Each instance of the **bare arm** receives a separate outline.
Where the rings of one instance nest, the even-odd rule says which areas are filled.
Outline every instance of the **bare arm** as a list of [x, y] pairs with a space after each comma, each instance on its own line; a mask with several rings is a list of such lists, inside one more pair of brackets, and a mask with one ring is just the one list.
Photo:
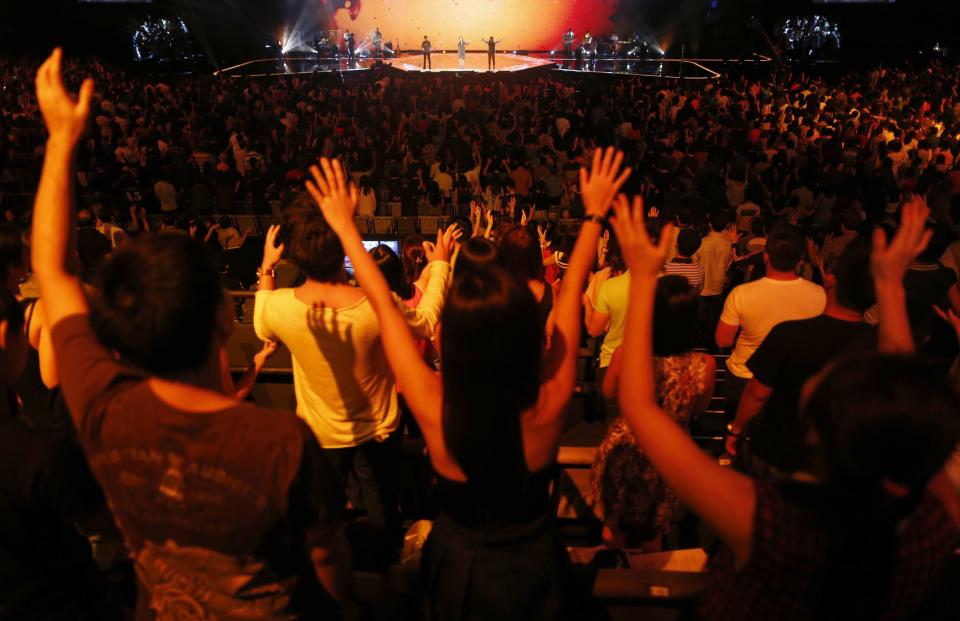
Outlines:
[[926, 247], [933, 232], [924, 228], [929, 212], [925, 199], [914, 195], [903, 207], [900, 224], [894, 238], [888, 243], [884, 232], [881, 228], [874, 231], [871, 264], [880, 317], [878, 333], [880, 351], [891, 353], [913, 353], [915, 346], [906, 309], [906, 296], [903, 280], [909, 266]]
[[[357, 201], [356, 188], [352, 184], [348, 186], [339, 162], [321, 158], [321, 167], [312, 166], [310, 170], [313, 179], [307, 181], [307, 189], [319, 205], [328, 223], [340, 238], [344, 250], [354, 266], [354, 272], [380, 322], [380, 332], [388, 362], [397, 379], [405, 388], [405, 397], [417, 421], [423, 430], [433, 458], [446, 454], [441, 427], [442, 389], [439, 379], [421, 357], [406, 319], [398, 308], [384, 277], [364, 247], [359, 233], [353, 223], [353, 214]], [[449, 246], [454, 241], [452, 228], [438, 240], [437, 252], [444, 261], [449, 257]]]
[[235, 384], [234, 389], [234, 394], [237, 400], [241, 401], [247, 398], [253, 387], [260, 373], [265, 366], [267, 361], [278, 349], [278, 343], [267, 340], [260, 351], [255, 354], [248, 368]]
[[319, 532], [308, 532], [308, 536], [311, 541], [310, 548], [310, 558], [317, 578], [327, 592], [342, 606], [341, 613], [345, 619], [356, 618], [355, 602], [351, 556], [346, 537], [345, 526], [335, 532], [329, 533]]
[[743, 433], [748, 423], [760, 413], [772, 394], [772, 389], [759, 381], [755, 378], [751, 378], [744, 389], [738, 407], [735, 418], [731, 424], [732, 431], [728, 434], [725, 444], [727, 452], [731, 455], [735, 455], [737, 451], [736, 439]]
[[554, 328], [545, 367], [546, 371], [542, 385], [540, 403], [537, 409], [549, 418], [561, 412], [572, 394], [575, 378], [575, 367], [580, 338], [581, 319], [580, 312], [581, 298], [589, 271], [595, 259], [595, 254], [602, 227], [598, 221], [606, 215], [616, 194], [629, 177], [631, 171], [628, 167], [621, 172], [623, 154], [609, 147], [604, 154], [599, 148], [595, 151], [591, 170], [580, 169], [580, 182], [587, 219], [582, 226], [571, 257], [568, 269], [561, 283], [560, 293], [554, 308]]
[[715, 340], [718, 347], [723, 348], [728, 348], [733, 346], [735, 342], [737, 334], [739, 330], [739, 326], [730, 325], [720, 321], [717, 326], [715, 332]]
[[643, 206], [640, 197], [635, 199], [632, 212], [625, 196], [621, 197], [616, 206], [616, 217], [613, 224], [631, 274], [629, 309], [623, 348], [623, 373], [632, 379], [619, 385], [621, 409], [640, 447], [677, 495], [715, 529], [741, 564], [749, 558], [756, 496], [753, 483], [748, 477], [720, 466], [700, 450], [686, 432], [670, 419], [657, 404], [653, 364], [652, 335], [653, 309], [657, 278], [665, 259], [672, 226], [668, 225], [661, 233], [659, 245], [654, 245], [648, 238], [643, 217]]
[[60, 71], [62, 53], [58, 48], [39, 69], [36, 81], [38, 100], [49, 134], [41, 178], [36, 197], [33, 216], [32, 264], [46, 302], [44, 306], [45, 324], [50, 330], [65, 317], [88, 313], [88, 305], [78, 274], [73, 201], [74, 165], [77, 146], [86, 126], [93, 89], [93, 80], [86, 79], [76, 100], [67, 93], [63, 84]]

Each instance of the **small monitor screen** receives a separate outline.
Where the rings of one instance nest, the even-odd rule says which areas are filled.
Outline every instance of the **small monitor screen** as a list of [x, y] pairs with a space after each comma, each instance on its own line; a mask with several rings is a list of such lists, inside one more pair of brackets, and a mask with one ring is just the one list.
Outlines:
[[[363, 240], [364, 247], [368, 252], [379, 245], [384, 245], [390, 247], [398, 256], [400, 251], [399, 244], [399, 240]], [[353, 275], [353, 266], [348, 256], [345, 260], [345, 264], [348, 274]]]

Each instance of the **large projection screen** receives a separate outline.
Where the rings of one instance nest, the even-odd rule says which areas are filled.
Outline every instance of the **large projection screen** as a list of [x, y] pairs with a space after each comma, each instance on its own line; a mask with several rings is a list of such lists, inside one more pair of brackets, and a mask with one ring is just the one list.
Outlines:
[[434, 49], [454, 49], [460, 34], [471, 43], [471, 48], [482, 49], [481, 38], [492, 36], [502, 41], [498, 49], [548, 50], [560, 47], [562, 34], [569, 26], [574, 29], [578, 39], [588, 30], [595, 35], [612, 32], [611, 19], [621, 0], [322, 0], [318, 9], [328, 17], [328, 29], [349, 29], [364, 38], [378, 26], [385, 42], [390, 40], [403, 48], [417, 48], [425, 35], [429, 36]]

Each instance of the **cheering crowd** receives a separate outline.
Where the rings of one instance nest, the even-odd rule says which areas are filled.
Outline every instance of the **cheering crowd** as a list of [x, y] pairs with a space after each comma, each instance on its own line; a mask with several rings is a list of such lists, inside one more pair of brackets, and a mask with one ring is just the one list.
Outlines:
[[[117, 619], [125, 606], [140, 619], [361, 617], [354, 585], [355, 513], [363, 514], [362, 544], [392, 561], [408, 519], [430, 517], [433, 527], [420, 554], [420, 615], [432, 619], [593, 619], [597, 613], [571, 585], [571, 565], [550, 498], [584, 334], [599, 338], [598, 379], [608, 426], [591, 471], [590, 499], [609, 549], [661, 550], [671, 525], [689, 510], [716, 536], [697, 612], [704, 619], [939, 618], [931, 603], [960, 538], [960, 480], [950, 468], [960, 435], [958, 399], [960, 135], [957, 67], [882, 68], [829, 81], [798, 75], [778, 83], [731, 79], [695, 86], [588, 78], [462, 82], [391, 77], [328, 88], [308, 79], [178, 78], [167, 83], [129, 77], [99, 64], [67, 63], [58, 49], [40, 68], [3, 61], [0, 163], [3, 209], [2, 377], [6, 388], [0, 510], [6, 524], [0, 610], [8, 618]], [[225, 359], [236, 311], [223, 286], [232, 279], [225, 252], [262, 242], [252, 328], [267, 344], [248, 375], [234, 383]], [[439, 212], [451, 222], [431, 242], [415, 237], [367, 252], [354, 217], [378, 214], [397, 201], [407, 215]], [[400, 445], [414, 427], [425, 443], [436, 507], [430, 516], [412, 515], [397, 497]], [[264, 410], [243, 398], [278, 343], [291, 354], [297, 413]], [[696, 445], [688, 429], [714, 396], [718, 352], [727, 351], [722, 392], [730, 467]], [[137, 597], [124, 596], [92, 562], [90, 534], [118, 532], [134, 569]], [[235, 212], [265, 213], [278, 200], [282, 215], [260, 240], [213, 216]], [[296, 287], [276, 286], [283, 263], [297, 269]]]

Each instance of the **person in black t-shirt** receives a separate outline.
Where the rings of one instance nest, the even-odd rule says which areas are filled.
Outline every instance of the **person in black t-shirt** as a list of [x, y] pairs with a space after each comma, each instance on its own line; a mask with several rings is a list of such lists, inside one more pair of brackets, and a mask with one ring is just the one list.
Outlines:
[[805, 467], [806, 446], [798, 411], [803, 384], [832, 361], [848, 353], [873, 349], [876, 343], [875, 330], [863, 321], [863, 312], [873, 304], [874, 296], [870, 273], [869, 248], [865, 242], [851, 243], [832, 266], [824, 266], [824, 283], [828, 301], [823, 315], [809, 319], [785, 322], [774, 327], [746, 364], [754, 376], [748, 383], [741, 398], [734, 421], [729, 426], [725, 445], [728, 453], [738, 456], [738, 465], [758, 478], [769, 476], [771, 472], [792, 473]]
[[70, 232], [75, 154], [88, 122], [94, 82], [85, 80], [76, 99], [67, 94], [61, 78], [59, 49], [39, 68], [36, 98], [50, 134], [33, 219], [32, 265], [45, 297], [44, 314], [51, 333], [62, 389], [83, 449], [135, 563], [138, 581], [138, 619], [200, 619], [241, 618], [268, 621], [295, 618], [327, 618], [334, 598], [346, 612], [355, 613], [350, 558], [343, 530], [345, 500], [310, 428], [291, 412], [265, 411], [237, 400], [224, 386], [219, 355], [233, 326], [232, 309], [204, 244], [185, 235], [142, 235], [113, 254], [99, 269], [99, 286], [89, 301], [69, 260], [75, 250]]

